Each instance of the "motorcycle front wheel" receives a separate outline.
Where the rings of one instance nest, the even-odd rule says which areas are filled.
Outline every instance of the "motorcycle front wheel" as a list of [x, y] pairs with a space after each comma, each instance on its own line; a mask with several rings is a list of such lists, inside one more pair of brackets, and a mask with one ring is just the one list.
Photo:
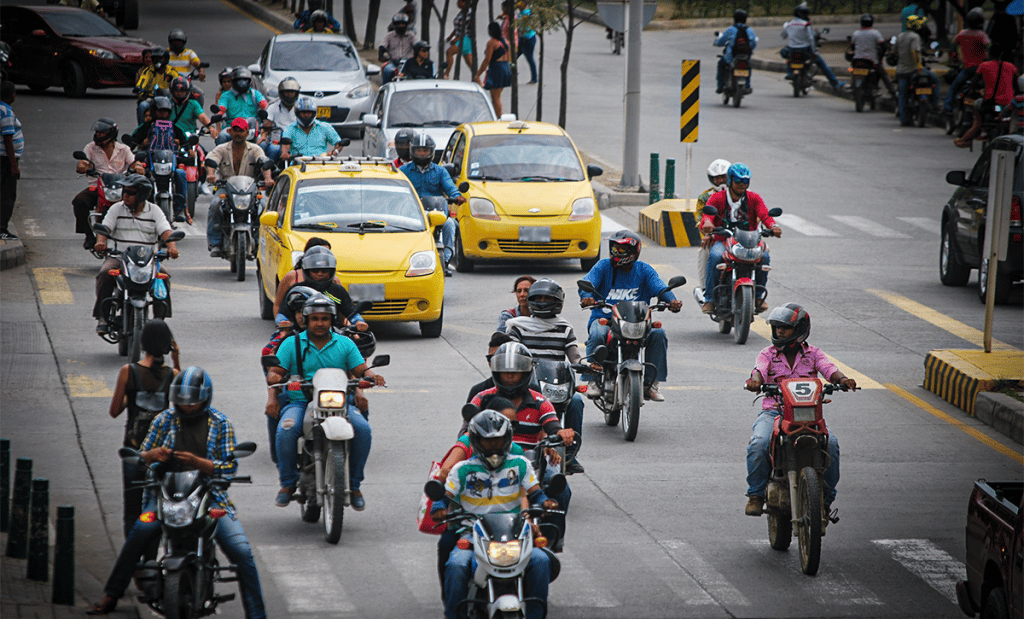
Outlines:
[[800, 473], [797, 486], [797, 495], [795, 504], [801, 567], [803, 573], [810, 575], [815, 575], [819, 567], [821, 546], [823, 498], [822, 489], [816, 469], [806, 466]]
[[736, 343], [740, 345], [745, 344], [748, 338], [751, 324], [753, 320], [753, 289], [749, 286], [743, 286], [736, 292], [734, 304], [735, 310], [733, 315], [735, 323], [734, 339]]
[[198, 195], [198, 181], [191, 181], [187, 183], [186, 190], [186, 206], [189, 217], [190, 218], [194, 219], [195, 215], [195, 206]]
[[194, 619], [199, 616], [196, 611], [195, 594], [195, 575], [190, 569], [167, 573], [164, 583], [164, 591], [162, 607], [163, 613], [166, 619]]
[[637, 435], [640, 416], [640, 410], [643, 396], [642, 391], [642, 376], [640, 372], [630, 371], [626, 377], [622, 403], [622, 424], [625, 441], [634, 441]]
[[236, 277], [239, 282], [245, 281], [245, 273], [247, 246], [247, 240], [245, 234], [237, 234], [235, 241], [234, 269], [236, 273]]
[[344, 442], [336, 441], [329, 441], [327, 447], [324, 462], [324, 479], [325, 489], [323, 510], [325, 535], [326, 542], [333, 544], [338, 543], [342, 533], [344, 504], [347, 481], [345, 474], [346, 446]]
[[144, 325], [146, 321], [146, 313], [144, 308], [132, 308], [132, 312], [131, 337], [129, 345], [130, 352], [129, 357], [131, 363], [137, 363], [141, 356], [141, 336]]
[[[610, 427], [617, 426], [620, 418], [620, 409], [616, 407], [614, 400], [614, 394], [605, 393], [594, 402], [603, 412], [606, 425]], [[607, 384], [603, 376], [599, 378], [603, 384]], [[610, 402], [607, 398], [613, 398]]]

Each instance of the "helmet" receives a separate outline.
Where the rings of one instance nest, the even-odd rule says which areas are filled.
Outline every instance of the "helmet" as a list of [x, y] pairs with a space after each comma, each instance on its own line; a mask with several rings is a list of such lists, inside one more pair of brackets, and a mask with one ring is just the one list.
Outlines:
[[413, 138], [410, 144], [410, 152], [412, 160], [417, 166], [424, 166], [430, 163], [433, 159], [435, 148], [435, 142], [427, 133], [420, 133]]
[[969, 29], [983, 29], [985, 18], [983, 9], [979, 7], [975, 7], [968, 11], [966, 15], [966, 24]]
[[[170, 48], [176, 52], [181, 52], [187, 42], [187, 37], [183, 29], [173, 29], [168, 35], [168, 43]], [[176, 42], [180, 42], [180, 45], [176, 45]]]
[[332, 317], [332, 322], [337, 313], [335, 303], [323, 294], [317, 293], [307, 299], [302, 308], [302, 313], [303, 317], [307, 317], [312, 314], [330, 314]]
[[[498, 347], [491, 359], [490, 364], [493, 380], [500, 395], [511, 398], [523, 395], [526, 391], [532, 376], [533, 368], [533, 357], [528, 348], [519, 342], [508, 342]], [[504, 384], [500, 377], [500, 373], [520, 373], [520, 379], [511, 385]]]
[[312, 12], [309, 19], [309, 23], [311, 26], [317, 21], [323, 21], [325, 28], [329, 21], [327, 13], [323, 10], [318, 9]]
[[[511, 421], [498, 411], [488, 409], [477, 413], [470, 421], [468, 427], [469, 442], [475, 456], [479, 458], [488, 469], [495, 470], [501, 467], [505, 462], [510, 451], [513, 435]], [[482, 444], [483, 439], [502, 438], [501, 448], [491, 449], [485, 449]]]
[[152, 60], [155, 68], [161, 71], [166, 67], [169, 61], [170, 57], [169, 51], [165, 48], [157, 46], [151, 49]]
[[154, 98], [153, 103], [153, 107], [154, 111], [164, 110], [169, 112], [173, 110], [173, 104], [170, 98], [165, 96], [159, 96]]
[[[298, 123], [305, 127], [312, 125], [315, 119], [317, 111], [317, 107], [313, 103], [310, 97], [306, 96], [301, 96], [295, 104], [294, 111]], [[309, 112], [312, 114], [307, 118], [303, 116], [302, 112]]]
[[744, 163], [735, 163], [730, 165], [727, 172], [727, 177], [729, 185], [736, 181], [750, 183], [751, 171]]
[[920, 16], [912, 15], [907, 18], [907, 26], [908, 30], [915, 31], [922, 30], [920, 29], [924, 28], [927, 22], [927, 18]]
[[161, 357], [171, 351], [173, 337], [169, 328], [163, 320], [159, 319], [150, 319], [145, 324], [141, 333], [140, 340], [140, 344], [143, 351], [156, 357]]
[[303, 306], [307, 300], [318, 293], [315, 289], [305, 286], [295, 286], [286, 294], [285, 303], [287, 307], [293, 314], [301, 312]]
[[[279, 97], [283, 102], [290, 106], [294, 105], [298, 99], [301, 88], [299, 83], [294, 77], [287, 77], [279, 83], [277, 88]], [[285, 92], [294, 93], [294, 94], [285, 95]]]
[[809, 20], [810, 13], [809, 8], [806, 2], [803, 2], [796, 7], [795, 8], [793, 14], [794, 16], [805, 20]]
[[191, 87], [189, 81], [183, 77], [177, 77], [172, 80], [170, 87], [171, 96], [179, 103], [184, 102], [189, 97]]
[[[559, 314], [563, 307], [564, 299], [564, 291], [556, 282], [547, 278], [542, 278], [531, 285], [528, 294], [528, 304], [531, 315], [541, 318], [551, 318]], [[554, 301], [541, 301], [539, 297], [552, 297]]]
[[232, 73], [234, 69], [233, 67], [225, 67], [218, 75], [218, 82], [222, 81], [226, 79], [230, 79]]
[[[771, 311], [767, 321], [772, 330], [772, 344], [780, 348], [793, 348], [803, 343], [807, 339], [810, 329], [810, 316], [799, 304], [789, 303], [784, 306], [778, 307]], [[777, 334], [776, 327], [790, 327], [795, 330], [790, 337], [782, 338]]]
[[736, 9], [733, 14], [733, 19], [734, 23], [746, 23], [748, 15], [746, 10], [740, 9]]
[[407, 15], [403, 12], [398, 12], [392, 17], [391, 24], [396, 27], [400, 26], [404, 27], [408, 26], [409, 19]]
[[[305, 252], [302, 261], [302, 269], [304, 281], [307, 285], [322, 292], [329, 286], [334, 277], [336, 271], [337, 261], [333, 253], [325, 247], [321, 246], [316, 246]], [[312, 278], [310, 271], [316, 269], [328, 269], [331, 275], [321, 283]]]
[[620, 230], [609, 236], [609, 256], [612, 262], [613, 266], [624, 266], [636, 261], [639, 257], [642, 246], [642, 242], [639, 236], [631, 231], [627, 230]]
[[873, 26], [874, 19], [871, 14], [863, 14], [860, 19], [861, 27], [865, 28], [869, 28]]
[[143, 202], [151, 195], [153, 186], [150, 180], [144, 176], [139, 174], [128, 174], [121, 183], [122, 191], [129, 190], [134, 191], [137, 197], [137, 202]]
[[170, 387], [170, 402], [176, 406], [189, 406], [200, 404], [205, 408], [209, 406], [212, 396], [212, 382], [208, 374], [199, 366], [190, 366], [181, 371], [173, 380]]
[[413, 45], [413, 50], [415, 54], [423, 50], [430, 51], [430, 44], [423, 40], [418, 40]]
[[716, 159], [708, 167], [707, 173], [709, 181], [719, 189], [724, 189], [725, 186], [716, 185], [714, 178], [719, 176], [723, 176], [727, 175], [730, 164], [727, 160], [721, 159]]
[[401, 128], [394, 138], [394, 144], [397, 155], [403, 160], [407, 161], [411, 160], [411, 156], [409, 152], [409, 148], [412, 141], [416, 134], [414, 130], [410, 128]]
[[231, 74], [232, 90], [237, 94], [243, 94], [249, 90], [252, 80], [252, 73], [247, 67], [235, 67]]
[[109, 118], [104, 117], [99, 119], [93, 124], [92, 129], [94, 136], [94, 142], [99, 145], [105, 143], [109, 140], [117, 139], [118, 126], [114, 120]]

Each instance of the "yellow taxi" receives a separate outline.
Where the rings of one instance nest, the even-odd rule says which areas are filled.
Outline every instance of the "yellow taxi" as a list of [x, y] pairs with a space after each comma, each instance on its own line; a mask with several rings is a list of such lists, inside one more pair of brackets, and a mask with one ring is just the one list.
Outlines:
[[454, 206], [458, 222], [454, 260], [457, 271], [469, 273], [480, 260], [567, 259], [579, 258], [584, 271], [588, 271], [600, 258], [601, 220], [590, 179], [603, 173], [599, 166], [584, 164], [572, 140], [561, 127], [549, 123], [517, 121], [470, 122], [459, 126], [451, 137], [441, 157], [441, 163], [448, 167], [457, 185], [467, 181], [470, 187], [465, 204]]
[[257, 262], [261, 317], [272, 318], [272, 302], [281, 278], [293, 268], [307, 241], [314, 235], [326, 239], [337, 259], [337, 276], [355, 302], [372, 301], [373, 307], [361, 315], [368, 321], [418, 321], [424, 337], [440, 337], [443, 321], [444, 274], [432, 231], [447, 220], [442, 212], [425, 212], [410, 182], [385, 158], [303, 157], [282, 172], [261, 213]]

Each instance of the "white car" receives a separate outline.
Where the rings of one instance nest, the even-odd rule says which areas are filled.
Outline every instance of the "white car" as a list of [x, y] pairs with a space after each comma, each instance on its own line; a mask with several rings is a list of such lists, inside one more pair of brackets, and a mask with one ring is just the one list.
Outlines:
[[[474, 83], [446, 80], [417, 80], [392, 81], [380, 88], [369, 112], [363, 117], [364, 133], [362, 144], [362, 155], [392, 159], [396, 157], [394, 146], [395, 135], [403, 128], [411, 128], [418, 132], [425, 132], [433, 138], [437, 151], [436, 161], [457, 126], [465, 123], [497, 120], [490, 97], [480, 86]], [[514, 115], [502, 115], [504, 119], [515, 120]]]
[[269, 100], [278, 98], [277, 85], [287, 77], [293, 77], [299, 82], [302, 95], [311, 97], [318, 109], [317, 119], [331, 124], [344, 137], [358, 139], [362, 132], [361, 118], [369, 111], [375, 90], [367, 78], [380, 73], [380, 67], [372, 64], [364, 65], [349, 38], [343, 35], [305, 33], [276, 35], [269, 40], [256, 63], [248, 67], [258, 79], [258, 87]]

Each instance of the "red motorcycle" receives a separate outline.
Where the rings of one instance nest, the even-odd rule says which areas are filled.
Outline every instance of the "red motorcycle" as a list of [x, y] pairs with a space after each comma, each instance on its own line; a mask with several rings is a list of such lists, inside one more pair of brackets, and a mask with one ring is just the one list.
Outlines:
[[[96, 209], [89, 213], [89, 225], [90, 229], [96, 224], [101, 223], [109, 207], [122, 199], [122, 181], [126, 175], [119, 173], [100, 173], [96, 171], [94, 165], [83, 151], [73, 151], [73, 157], [77, 160], [89, 161], [91, 167], [86, 172], [86, 176], [95, 177], [97, 181], [94, 189], [98, 197]], [[92, 250], [93, 255], [100, 260], [106, 258], [101, 254]]]

